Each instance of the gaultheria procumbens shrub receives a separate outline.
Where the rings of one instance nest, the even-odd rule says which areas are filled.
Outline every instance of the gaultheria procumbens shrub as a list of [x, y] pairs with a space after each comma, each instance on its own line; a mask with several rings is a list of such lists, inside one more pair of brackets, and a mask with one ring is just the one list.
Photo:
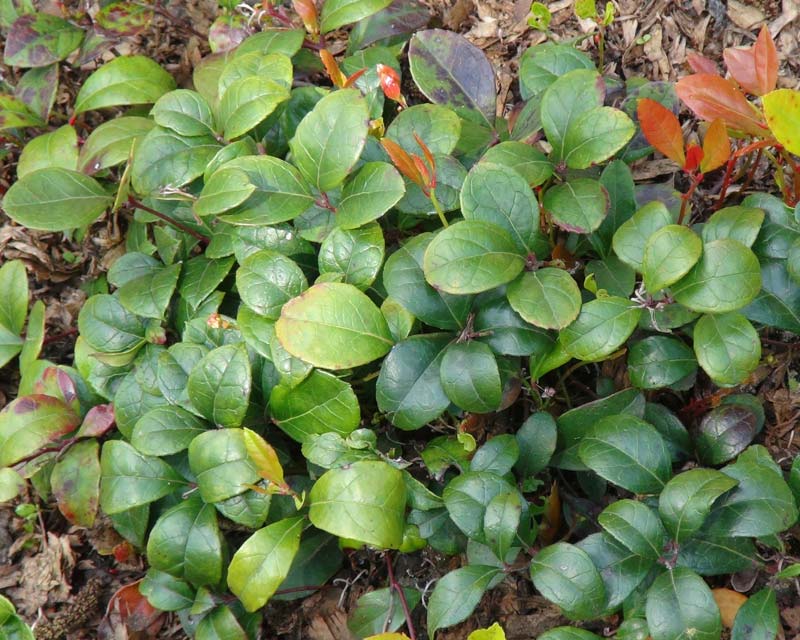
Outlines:
[[[780, 534], [796, 522], [800, 464], [788, 481], [757, 439], [766, 419], [759, 400], [736, 387], [755, 380], [762, 358], [760, 332], [771, 329], [800, 334], [800, 223], [797, 212], [772, 195], [752, 193], [737, 205], [688, 216], [688, 200], [667, 184], [635, 184], [628, 164], [665, 146], [637, 127], [644, 97], [670, 111], [679, 105], [671, 84], [602, 78], [587, 55], [556, 41], [529, 48], [520, 61], [521, 98], [508, 120], [497, 116], [494, 72], [483, 53], [454, 32], [420, 29], [426, 14], [412, 2], [327, 0], [318, 16], [309, 3], [296, 3], [306, 29], [287, 27], [291, 15], [275, 8], [259, 32], [197, 64], [191, 87], [178, 88], [168, 73], [143, 56], [117, 57], [90, 74], [72, 105], [78, 120], [33, 138], [23, 151], [16, 181], [2, 200], [8, 216], [27, 227], [54, 231], [82, 229], [109, 211], [129, 214], [125, 252], [81, 309], [73, 368], [39, 359], [45, 322], [41, 302], [28, 313], [27, 280], [20, 262], [0, 268], [0, 359], [4, 365], [20, 353], [21, 395], [0, 413], [0, 500], [10, 500], [30, 481], [75, 525], [92, 526], [100, 509], [129, 543], [146, 554], [149, 569], [138, 590], [156, 609], [175, 611], [196, 638], [255, 638], [268, 600], [302, 598], [340, 571], [345, 547], [463, 554], [463, 565], [439, 579], [426, 601], [428, 635], [466, 619], [486, 592], [528, 562], [534, 587], [573, 620], [593, 620], [622, 611], [626, 632], [656, 640], [721, 637], [720, 611], [705, 578], [763, 566], [755, 543], [782, 550]], [[420, 585], [399, 586], [393, 576], [388, 587], [365, 594], [350, 617], [351, 629], [359, 638], [399, 629], [421, 601]], [[733, 634], [756, 625], [774, 635], [778, 625], [774, 590], [765, 587], [741, 608]], [[347, 51], [335, 59], [317, 36], [354, 22]], [[109, 116], [77, 145], [81, 116]], [[691, 397], [699, 375], [722, 389], [700, 400]], [[411, 82], [431, 101], [409, 105], [400, 88]], [[594, 634], [563, 627], [547, 634], [553, 640]], [[400, 57], [407, 55], [412, 79], [401, 80]], [[725, 127], [707, 156], [721, 157]], [[312, 83], [324, 68], [333, 82]], [[696, 179], [700, 164], [681, 167]], [[602, 375], [604, 360], [618, 376]]]

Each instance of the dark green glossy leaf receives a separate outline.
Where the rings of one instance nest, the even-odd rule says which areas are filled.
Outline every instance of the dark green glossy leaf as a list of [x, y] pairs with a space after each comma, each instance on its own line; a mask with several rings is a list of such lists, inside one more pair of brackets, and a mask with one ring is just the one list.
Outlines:
[[135, 424], [131, 438], [131, 444], [144, 454], [160, 456], [169, 455], [186, 450], [194, 437], [207, 430], [207, 425], [192, 414], [177, 406], [172, 405], [156, 407], [144, 414]]
[[699, 364], [717, 384], [728, 386], [743, 383], [759, 364], [761, 356], [761, 344], [757, 333], [752, 325], [740, 312], [730, 312], [722, 315], [704, 315], [696, 324], [694, 330], [694, 349]]
[[461, 531], [470, 538], [480, 541], [485, 541], [483, 527], [484, 519], [487, 507], [491, 500], [500, 494], [504, 494], [512, 491], [513, 487], [501, 477], [494, 473], [483, 471], [469, 471], [451, 480], [445, 488], [443, 495], [444, 502], [451, 519]]
[[746, 308], [742, 312], [752, 321], [800, 334], [800, 285], [790, 277], [788, 258], [787, 261], [766, 261], [761, 268], [763, 287], [756, 299]]
[[[355, 610], [351, 613], [347, 624], [349, 629], [359, 637], [367, 637], [383, 633], [390, 634], [402, 627], [405, 622], [403, 605], [397, 594], [389, 587], [368, 592], [361, 596], [356, 603]], [[421, 593], [415, 589], [403, 587], [403, 591], [409, 611], [413, 611], [421, 599]], [[384, 625], [388, 620], [388, 626]]]
[[598, 518], [598, 522], [603, 529], [618, 542], [634, 553], [650, 561], [655, 561], [661, 556], [667, 539], [667, 535], [659, 517], [654, 510], [641, 502], [628, 499], [624, 499], [615, 502], [601, 512]]
[[236, 274], [237, 288], [244, 303], [257, 313], [271, 320], [277, 320], [283, 305], [293, 298], [301, 294], [308, 286], [305, 276], [299, 266], [291, 259], [275, 251], [269, 250], [262, 250], [250, 255], [241, 262]]
[[451, 571], [438, 581], [428, 603], [427, 624], [429, 637], [433, 638], [437, 630], [454, 625], [468, 618], [472, 613], [496, 576], [501, 572], [499, 568], [481, 565], [471, 565]]
[[[586, 267], [586, 275], [591, 275], [598, 291], [605, 290], [609, 295], [623, 297], [630, 297], [634, 290], [636, 279], [635, 271], [628, 265], [612, 254], [603, 260], [591, 260]], [[584, 287], [588, 284], [585, 279]]]
[[671, 475], [671, 457], [662, 437], [652, 425], [632, 416], [622, 414], [601, 419], [583, 439], [579, 447], [579, 457], [585, 465], [602, 477], [634, 493], [659, 493]]
[[547, 412], [536, 412], [529, 417], [516, 432], [515, 436], [519, 450], [519, 457], [514, 467], [524, 476], [531, 477], [543, 470], [547, 465], [555, 449], [557, 436], [556, 424], [552, 417]]
[[155, 268], [144, 275], [124, 283], [119, 289], [117, 294], [120, 302], [128, 311], [142, 317], [159, 319], [163, 318], [177, 284], [181, 268], [180, 263], [167, 266]]
[[484, 304], [479, 304], [474, 320], [475, 331], [481, 334], [478, 339], [487, 344], [497, 353], [506, 355], [525, 356], [550, 350], [554, 343], [555, 339], [552, 333], [530, 325], [514, 310], [506, 299], [498, 298]]
[[647, 242], [651, 235], [660, 229], [674, 222], [673, 216], [663, 203], [658, 201], [652, 201], [638, 210], [632, 217], [620, 225], [613, 236], [612, 245], [615, 253], [621, 260], [636, 270], [641, 272], [643, 268], [644, 253]]
[[195, 634], [196, 640], [247, 640], [249, 637], [231, 610], [226, 605], [219, 605], [201, 619], [197, 626]]
[[598, 570], [587, 553], [576, 546], [564, 542], [560, 542], [544, 548], [535, 555], [531, 563], [530, 572], [535, 587], [543, 596], [561, 608], [565, 617], [574, 620], [590, 619], [599, 616], [605, 608], [606, 590], [602, 579]]
[[599, 228], [609, 209], [609, 194], [599, 181], [589, 178], [576, 178], [566, 182], [549, 188], [545, 193], [543, 201], [544, 208], [551, 216], [554, 223], [565, 230], [576, 233], [587, 234]]
[[646, 616], [652, 640], [719, 640], [722, 628], [719, 609], [708, 586], [696, 573], [684, 568], [677, 568], [659, 575], [647, 593]]
[[112, 515], [153, 502], [177, 489], [185, 483], [175, 470], [160, 458], [142, 455], [130, 445], [120, 440], [105, 442], [102, 449], [101, 463], [100, 506], [105, 513]]
[[194, 601], [195, 591], [188, 583], [158, 569], [150, 568], [145, 576], [139, 584], [139, 591], [153, 607], [163, 611], [177, 611], [191, 607]]
[[681, 279], [699, 260], [703, 250], [702, 241], [692, 230], [680, 225], [668, 225], [659, 229], [650, 235], [645, 246], [642, 265], [645, 286], [649, 292], [655, 293]]
[[489, 163], [513, 169], [521, 175], [531, 187], [541, 185], [552, 175], [554, 168], [543, 153], [529, 144], [515, 141], [506, 141], [490, 147], [481, 159], [479, 163]]
[[721, 405], [711, 411], [703, 417], [694, 438], [697, 451], [701, 461], [709, 465], [718, 465], [730, 460], [739, 454], [750, 444], [756, 433], [757, 415], [747, 407], [740, 405]]
[[473, 341], [452, 344], [445, 349], [440, 364], [440, 380], [445, 394], [455, 404], [465, 410], [480, 413], [486, 413], [498, 409], [502, 399], [502, 386], [497, 362], [489, 347], [482, 343]]
[[412, 33], [426, 26], [430, 18], [429, 14], [426, 8], [415, 0], [394, 0], [386, 8], [356, 23], [350, 33], [348, 41], [348, 52], [356, 51], [380, 40], [388, 39], [392, 40], [403, 39], [405, 34]]
[[341, 197], [337, 206], [336, 223], [341, 229], [354, 229], [380, 217], [399, 202], [405, 192], [404, 182], [395, 168], [387, 163], [381, 162], [370, 162], [363, 165], [344, 185]]
[[336, 228], [327, 236], [320, 247], [318, 258], [320, 275], [340, 275], [343, 281], [353, 285], [362, 290], [366, 290], [374, 281], [383, 263], [385, 251], [385, 243], [381, 226], [376, 223], [370, 223], [357, 229], [348, 230]]
[[[512, 434], [500, 434], [491, 438], [476, 451], [470, 463], [470, 470], [491, 472], [501, 476], [509, 473], [519, 458], [520, 452], [517, 441]], [[505, 553], [499, 556], [504, 557]]]
[[584, 304], [577, 319], [562, 331], [559, 338], [566, 352], [571, 356], [581, 360], [592, 361], [601, 360], [615, 351], [626, 341], [636, 327], [642, 309], [633, 305], [629, 299], [610, 296], [593, 300]]
[[629, 351], [628, 360], [628, 371], [632, 384], [638, 388], [653, 389], [672, 385], [696, 372], [697, 368], [697, 362], [691, 349], [678, 339], [665, 336], [650, 336], [632, 345]]
[[775, 591], [769, 588], [765, 588], [749, 597], [739, 610], [736, 615], [731, 633], [732, 640], [768, 640], [776, 637], [780, 627], [779, 611]]
[[246, 413], [251, 389], [251, 377], [250, 364], [246, 349], [242, 343], [220, 346], [210, 351], [190, 373], [187, 384], [192, 404], [205, 418], [215, 424], [226, 427], [240, 426]]
[[257, 471], [249, 457], [245, 444], [242, 430], [234, 428], [206, 432], [195, 437], [188, 449], [190, 467], [197, 480], [197, 485], [201, 496], [206, 503], [212, 503], [224, 500], [243, 493], [248, 489], [248, 485], [255, 483], [258, 479]]
[[751, 539], [747, 538], [713, 537], [698, 534], [681, 544], [676, 565], [688, 568], [701, 575], [710, 576], [732, 574], [753, 569], [757, 562], [756, 548]]
[[406, 430], [418, 429], [436, 418], [449, 406], [450, 402], [440, 382], [440, 365], [443, 352], [451, 340], [450, 335], [440, 334], [413, 336], [395, 345], [383, 361], [376, 385], [376, 399], [380, 410], [386, 413], [389, 419], [396, 427]]

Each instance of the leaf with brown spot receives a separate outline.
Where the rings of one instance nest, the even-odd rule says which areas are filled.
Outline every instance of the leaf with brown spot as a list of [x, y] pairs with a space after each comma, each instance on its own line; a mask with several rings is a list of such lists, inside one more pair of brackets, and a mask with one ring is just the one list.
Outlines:
[[11, 26], [7, 35], [4, 52], [4, 62], [8, 65], [18, 67], [43, 67], [64, 59], [72, 52], [80, 46], [84, 36], [82, 29], [56, 16], [42, 12], [20, 16]]
[[99, 502], [99, 484], [101, 471], [98, 457], [99, 445], [95, 439], [75, 443], [54, 465], [51, 476], [51, 487], [60, 511], [68, 521], [75, 525], [89, 527], [94, 524]]
[[149, 26], [154, 12], [143, 4], [119, 0], [106, 5], [95, 15], [95, 21], [101, 31], [113, 36], [132, 36], [141, 32]]
[[30, 111], [36, 114], [44, 121], [48, 119], [55, 100], [59, 83], [59, 68], [57, 62], [51, 65], [30, 69], [21, 77], [15, 88], [15, 97], [22, 101]]

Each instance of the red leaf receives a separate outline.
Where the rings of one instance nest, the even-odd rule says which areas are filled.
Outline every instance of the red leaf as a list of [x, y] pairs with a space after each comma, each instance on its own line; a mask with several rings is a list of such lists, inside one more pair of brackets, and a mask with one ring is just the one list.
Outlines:
[[668, 158], [682, 166], [685, 161], [683, 134], [678, 119], [670, 110], [652, 99], [643, 98], [638, 101], [637, 110], [640, 126], [645, 137], [650, 144]]
[[686, 151], [686, 159], [682, 169], [688, 173], [693, 173], [699, 166], [703, 158], [703, 150], [698, 144], [689, 144]]
[[103, 435], [115, 425], [115, 418], [112, 404], [102, 404], [92, 407], [86, 414], [77, 435], [80, 437], [99, 437]]
[[425, 186], [422, 175], [409, 154], [395, 142], [385, 137], [381, 139], [381, 143], [395, 166], [403, 175], [422, 188]]
[[765, 25], [761, 31], [754, 46], [747, 48], [727, 48], [723, 53], [726, 64], [731, 75], [742, 88], [749, 93], [760, 96], [769, 92], [775, 88], [777, 80], [778, 64], [776, 47]]
[[716, 64], [711, 60], [701, 54], [694, 52], [689, 52], [687, 55], [687, 62], [692, 70], [696, 73], [707, 73], [717, 75], [718, 71]]
[[777, 51], [773, 40], [765, 24], [762, 29], [753, 48], [754, 54], [754, 61], [758, 85], [761, 92], [756, 95], [764, 95], [775, 89], [777, 83], [778, 67]]
[[401, 94], [400, 79], [398, 74], [392, 67], [378, 63], [376, 67], [379, 77], [382, 90], [386, 97], [394, 101], [399, 102], [401, 98]]
[[344, 88], [348, 88], [354, 85], [355, 83], [367, 70], [365, 67], [353, 73], [350, 77], [348, 77], [344, 84]]
[[707, 131], [703, 144], [703, 158], [700, 164], [700, 168], [703, 173], [714, 170], [727, 162], [731, 154], [731, 143], [724, 123], [718, 119], [712, 122]]
[[723, 78], [716, 75], [702, 73], [681, 78], [676, 85], [677, 94], [700, 119], [711, 121], [720, 118], [730, 127], [755, 136], [763, 136], [768, 132], [760, 113], [748, 102], [744, 94]]
[[105, 616], [98, 629], [98, 635], [101, 639], [124, 638], [134, 638], [143, 639], [156, 638], [165, 620], [165, 613], [155, 609], [139, 591], [140, 580], [120, 588], [110, 599]]

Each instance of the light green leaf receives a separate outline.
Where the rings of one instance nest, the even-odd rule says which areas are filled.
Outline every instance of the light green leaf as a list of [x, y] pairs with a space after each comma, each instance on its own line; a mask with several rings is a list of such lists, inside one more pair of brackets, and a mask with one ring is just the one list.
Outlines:
[[609, 196], [607, 190], [599, 181], [589, 178], [575, 178], [567, 182], [551, 187], [545, 192], [543, 202], [544, 209], [551, 215], [554, 223], [567, 231], [584, 234], [594, 231], [599, 227], [605, 218], [609, 207]]
[[258, 314], [272, 320], [277, 320], [283, 305], [293, 298], [301, 294], [308, 286], [305, 276], [300, 268], [293, 260], [278, 252], [265, 249], [252, 254], [242, 260], [236, 274], [236, 284], [243, 303]]
[[305, 521], [304, 517], [295, 517], [281, 520], [261, 529], [249, 537], [235, 553], [228, 568], [227, 584], [231, 590], [241, 601], [247, 611], [254, 611], [264, 606], [287, 576], [300, 544], [300, 538]]
[[70, 523], [83, 527], [90, 527], [94, 524], [99, 504], [101, 469], [98, 457], [99, 445], [96, 439], [89, 439], [74, 443], [57, 461], [53, 467], [50, 477], [51, 488], [61, 512]]
[[72, 409], [60, 399], [49, 395], [37, 394], [17, 398], [5, 406], [0, 413], [0, 467], [8, 466], [35, 452], [40, 448], [75, 430], [80, 425], [80, 419]]
[[321, 13], [320, 28], [323, 33], [327, 33], [348, 24], [356, 23], [387, 7], [392, 0], [326, 0]]
[[452, 154], [456, 147], [461, 133], [462, 123], [456, 113], [447, 107], [436, 104], [417, 104], [401, 111], [397, 115], [391, 122], [386, 131], [386, 137], [397, 143], [409, 153], [418, 155], [422, 157], [423, 152], [416, 140], [415, 135], [421, 139], [432, 154], [443, 155]]
[[93, 178], [71, 170], [56, 167], [37, 170], [27, 174], [12, 185], [3, 199], [2, 204], [7, 215], [20, 224], [33, 229], [57, 231], [83, 227], [93, 222], [109, 207], [113, 200], [110, 194]]
[[208, 431], [195, 437], [191, 443], [188, 452], [190, 469], [197, 479], [197, 485], [201, 496], [206, 503], [218, 502], [241, 494], [248, 490], [248, 485], [258, 481], [257, 471], [249, 457], [241, 429], [230, 428]]
[[703, 315], [695, 326], [693, 337], [695, 354], [700, 365], [717, 384], [730, 386], [744, 382], [759, 364], [761, 356], [761, 345], [758, 334], [750, 322], [739, 312], [730, 312], [722, 315]]
[[568, 132], [583, 114], [601, 106], [604, 93], [604, 85], [595, 69], [577, 69], [568, 72], [555, 79], [544, 92], [541, 103], [541, 115], [542, 123], [548, 142], [553, 149], [553, 154], [556, 160], [565, 160], [569, 151], [567, 144]]
[[479, 603], [487, 589], [500, 572], [499, 568], [482, 565], [472, 565], [459, 568], [450, 572], [437, 582], [429, 601], [427, 617], [428, 637], [432, 640], [439, 629], [452, 626], [468, 618]]
[[236, 343], [222, 346], [212, 350], [195, 366], [188, 378], [188, 389], [192, 404], [205, 418], [217, 425], [225, 427], [236, 427], [240, 426], [246, 414], [251, 387], [251, 371], [247, 351], [243, 343]]
[[440, 364], [440, 377], [442, 388], [449, 399], [455, 404], [466, 411], [481, 413], [487, 413], [498, 409], [502, 398], [502, 384], [497, 362], [489, 347], [483, 343], [475, 341], [452, 344], [445, 349]]
[[128, 160], [132, 145], [143, 137], [154, 127], [154, 123], [151, 119], [137, 116], [122, 116], [101, 124], [91, 132], [81, 148], [78, 161], [78, 169], [84, 173], [90, 175], [122, 163]]
[[354, 229], [379, 218], [400, 201], [405, 192], [405, 184], [399, 173], [392, 165], [382, 162], [370, 162], [365, 164], [344, 184], [335, 217], [337, 226], [342, 229]]
[[659, 201], [652, 201], [641, 208], [629, 219], [622, 223], [613, 235], [612, 244], [615, 253], [621, 260], [641, 273], [643, 267], [644, 252], [647, 242], [651, 235], [660, 229], [674, 222], [673, 217], [664, 204]]
[[635, 124], [623, 111], [610, 107], [596, 107], [581, 114], [569, 123], [563, 142], [563, 158], [571, 169], [584, 169], [607, 160], [623, 147], [635, 134]]
[[519, 278], [510, 283], [507, 289], [508, 299], [513, 309], [527, 321], [536, 326], [547, 329], [563, 329], [572, 323], [581, 311], [581, 295], [577, 284], [569, 273], [561, 269], [551, 268], [544, 268], [531, 272], [526, 272]]
[[641, 311], [628, 300], [624, 298], [610, 296], [593, 300], [584, 304], [577, 319], [560, 333], [559, 339], [567, 353], [573, 357], [587, 361], [598, 361], [616, 351], [627, 339], [636, 327]]
[[713, 214], [703, 226], [701, 233], [704, 244], [718, 239], [729, 238], [736, 240], [747, 247], [752, 247], [758, 235], [765, 216], [763, 210], [754, 207], [740, 206], [734, 206], [721, 209]]
[[481, 158], [480, 163], [490, 163], [513, 169], [519, 173], [532, 188], [541, 185], [552, 175], [554, 168], [543, 153], [531, 145], [515, 141], [505, 141], [489, 148]]
[[27, 312], [29, 293], [28, 280], [24, 262], [20, 260], [7, 260], [0, 268], [0, 325], [16, 336], [20, 335], [24, 326]]
[[78, 155], [78, 146], [76, 130], [71, 125], [64, 125], [56, 130], [36, 137], [29, 141], [22, 150], [17, 166], [17, 178], [19, 179], [30, 173], [39, 169], [54, 168], [61, 168], [73, 171], [77, 169]]
[[[172, 405], [156, 407], [147, 412], [135, 423], [130, 443], [143, 454], [160, 456], [169, 455], [185, 450], [194, 438], [207, 429], [208, 425], [181, 407]], [[163, 359], [159, 357], [159, 370]]]
[[356, 540], [381, 548], [397, 548], [402, 544], [406, 498], [406, 491], [402, 473], [383, 461], [359, 461], [346, 468], [329, 470], [319, 478], [312, 488], [309, 495], [310, 506], [309, 517], [314, 526], [335, 535]]
[[156, 102], [151, 110], [150, 115], [157, 125], [170, 129], [183, 136], [199, 136], [214, 135], [215, 129], [214, 117], [210, 107], [203, 96], [193, 90], [179, 89], [161, 96]]
[[499, 475], [486, 471], [470, 471], [461, 474], [449, 482], [443, 491], [443, 500], [451, 519], [460, 530], [467, 536], [480, 542], [485, 541], [484, 530], [484, 520], [487, 508], [492, 499], [499, 495], [511, 492], [515, 489]]
[[243, 135], [252, 129], [265, 119], [283, 102], [289, 99], [289, 89], [276, 82], [255, 76], [251, 76], [237, 81], [230, 85], [222, 96], [218, 112], [224, 135], [227, 140], [232, 140]]
[[650, 293], [656, 293], [681, 279], [699, 260], [703, 250], [702, 241], [692, 230], [680, 225], [668, 225], [653, 232], [647, 240], [644, 251], [642, 266], [645, 286]]
[[145, 56], [121, 56], [102, 66], [84, 81], [77, 96], [75, 104], [75, 113], [79, 114], [86, 111], [114, 106], [154, 103], [164, 94], [176, 88], [175, 80], [153, 60]]
[[181, 268], [181, 264], [174, 264], [169, 266], [154, 268], [144, 275], [140, 276], [121, 285], [117, 293], [120, 303], [130, 312], [143, 317], [159, 319], [163, 318], [169, 304], [178, 281]]
[[393, 343], [386, 321], [378, 308], [367, 296], [352, 285], [340, 283], [321, 283], [313, 286], [299, 296], [284, 305], [276, 325], [276, 335], [285, 349], [291, 354], [316, 366], [332, 369], [343, 369], [368, 363], [382, 356], [389, 351]]

